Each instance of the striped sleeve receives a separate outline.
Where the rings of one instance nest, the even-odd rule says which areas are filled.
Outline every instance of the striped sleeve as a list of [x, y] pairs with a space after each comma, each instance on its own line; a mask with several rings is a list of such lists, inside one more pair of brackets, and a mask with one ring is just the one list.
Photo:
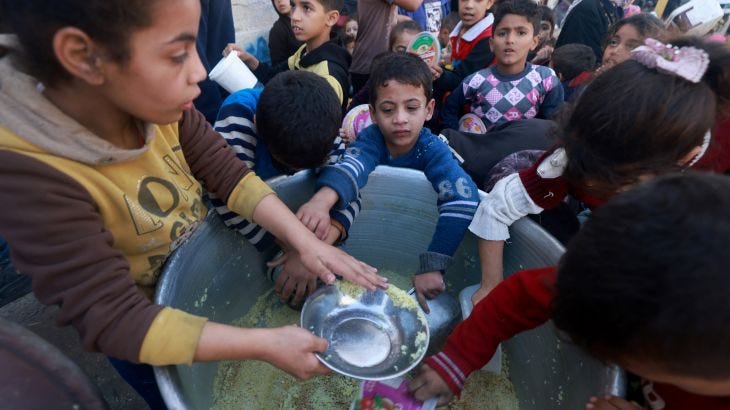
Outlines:
[[[260, 95], [260, 90], [246, 89], [233, 94], [226, 99], [220, 109], [214, 129], [219, 132], [233, 149], [237, 157], [245, 163], [249, 168], [254, 169], [256, 162], [256, 149], [258, 138], [253, 120], [258, 99]], [[261, 252], [266, 249], [274, 242], [274, 237], [258, 225], [246, 219], [229, 209], [225, 202], [212, 193], [209, 193], [211, 204], [227, 226], [237, 231]]]

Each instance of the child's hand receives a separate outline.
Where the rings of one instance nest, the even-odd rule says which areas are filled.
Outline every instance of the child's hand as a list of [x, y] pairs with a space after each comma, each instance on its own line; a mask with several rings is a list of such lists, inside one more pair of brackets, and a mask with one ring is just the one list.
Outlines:
[[421, 367], [417, 376], [410, 381], [408, 385], [409, 390], [416, 399], [420, 401], [425, 401], [433, 397], [439, 397], [437, 406], [441, 406], [445, 405], [453, 398], [453, 394], [447, 385], [437, 372], [436, 372], [427, 365], [423, 364]]
[[430, 71], [431, 69], [432, 77], [433, 81], [437, 80], [443, 73], [443, 68], [438, 64], [432, 64], [434, 65], [429, 65]]
[[342, 139], [346, 145], [348, 145], [357, 138], [353, 135], [352, 136], [351, 130], [343, 128], [340, 128], [338, 132], [339, 132], [339, 135]]
[[532, 61], [533, 63], [536, 62], [545, 61], [549, 59], [554, 50], [553, 47], [549, 46], [545, 46], [539, 50], [538, 51]]
[[314, 273], [326, 284], [332, 284], [335, 280], [335, 273], [352, 282], [364, 287], [369, 290], [374, 290], [377, 286], [384, 289], [388, 288], [387, 279], [377, 274], [377, 270], [367, 264], [356, 259], [350, 255], [339, 249], [319, 241], [309, 241], [306, 251], [301, 251], [301, 259], [305, 268]]
[[324, 352], [327, 348], [328, 344], [326, 340], [315, 336], [310, 332], [299, 327], [290, 325], [283, 327], [270, 329], [274, 334], [267, 340], [263, 354], [263, 359], [275, 366], [294, 376], [305, 380], [317, 375], [323, 375], [330, 372], [317, 358], [314, 352]]
[[300, 207], [296, 214], [300, 221], [321, 240], [325, 239], [329, 233], [330, 225], [329, 207], [312, 198], [312, 199]]
[[586, 410], [639, 410], [643, 408], [636, 403], [627, 401], [622, 398], [614, 396], [606, 396], [603, 398], [592, 397], [585, 406]]
[[430, 313], [430, 310], [426, 301], [426, 299], [430, 299], [434, 298], [444, 291], [446, 287], [441, 273], [437, 271], [430, 272], [414, 275], [413, 282], [416, 292], [417, 299], [421, 307], [426, 313]]
[[249, 68], [254, 69], [258, 67], [258, 61], [256, 57], [246, 51], [241, 47], [234, 43], [230, 43], [223, 49], [223, 57], [227, 56], [232, 52], [236, 52], [239, 57]]
[[309, 272], [304, 265], [299, 254], [295, 251], [290, 251], [281, 255], [275, 259], [267, 263], [268, 268], [274, 268], [278, 266], [283, 266], [274, 285], [274, 289], [277, 295], [285, 302], [289, 302], [295, 306], [300, 304], [306, 296], [315, 290], [317, 286], [317, 276]]

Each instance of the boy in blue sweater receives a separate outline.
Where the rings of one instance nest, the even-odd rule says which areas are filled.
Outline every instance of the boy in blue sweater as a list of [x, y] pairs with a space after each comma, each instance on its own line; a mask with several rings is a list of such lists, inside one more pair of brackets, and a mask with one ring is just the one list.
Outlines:
[[428, 308], [425, 299], [435, 297], [445, 289], [443, 276], [475, 212], [479, 202], [478, 189], [453, 156], [446, 142], [422, 126], [432, 116], [435, 102], [432, 96], [432, 77], [429, 67], [416, 56], [404, 53], [394, 53], [383, 57], [373, 69], [370, 78], [370, 112], [374, 124], [363, 130], [349, 147], [342, 161], [324, 168], [317, 183], [318, 192], [296, 213], [300, 220], [321, 239], [330, 231], [330, 208], [341, 209], [358, 196], [359, 191], [366, 183], [369, 175], [378, 164], [422, 170], [438, 194], [439, 217], [434, 235], [427, 251], [420, 255], [420, 267], [413, 280], [419, 302], [428, 313]]
[[464, 106], [468, 106], [470, 113], [477, 115], [486, 125], [487, 131], [506, 122], [527, 118], [536, 118], [550, 119], [563, 101], [563, 89], [557, 76], [551, 68], [532, 64], [527, 62], [528, 53], [537, 47], [541, 15], [539, 7], [531, 0], [509, 0], [500, 3], [495, 15], [493, 34], [489, 41], [495, 56], [496, 64], [478, 71], [465, 78], [461, 84], [447, 97], [442, 113], [444, 128], [459, 129], [459, 122]]
[[[341, 111], [338, 97], [324, 78], [306, 71], [286, 71], [275, 76], [264, 89], [245, 89], [232, 94], [223, 102], [214, 127], [226, 140], [238, 157], [261, 178], [265, 180], [282, 175], [288, 175], [300, 170], [318, 168], [324, 165], [335, 163], [345, 153], [345, 144], [337, 134], [341, 123]], [[290, 300], [295, 306], [310, 292], [316, 288], [316, 276], [308, 273], [298, 261], [298, 257], [285, 254], [285, 258], [278, 258], [275, 264], [284, 264], [275, 284], [275, 290], [283, 300]], [[235, 229], [249, 240], [260, 252], [272, 245], [274, 237], [259, 226], [245, 219], [228, 209], [225, 202], [210, 194], [212, 204], [227, 226]], [[352, 222], [359, 212], [360, 204], [359, 198], [354, 198], [344, 209], [331, 211], [331, 227], [328, 236], [320, 238], [330, 244], [345, 238]]]

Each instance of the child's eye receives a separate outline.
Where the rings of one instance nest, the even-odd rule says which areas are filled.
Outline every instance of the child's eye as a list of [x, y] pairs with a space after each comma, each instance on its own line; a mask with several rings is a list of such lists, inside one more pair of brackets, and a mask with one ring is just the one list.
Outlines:
[[616, 38], [611, 38], [608, 44], [611, 47], [615, 47], [619, 46], [620, 42], [620, 40]]
[[188, 58], [189, 54], [186, 52], [179, 54], [172, 57], [172, 61], [177, 64], [181, 64], [182, 63]]
[[409, 112], [413, 112], [417, 111], [420, 107], [418, 106], [408, 106], [407, 109]]

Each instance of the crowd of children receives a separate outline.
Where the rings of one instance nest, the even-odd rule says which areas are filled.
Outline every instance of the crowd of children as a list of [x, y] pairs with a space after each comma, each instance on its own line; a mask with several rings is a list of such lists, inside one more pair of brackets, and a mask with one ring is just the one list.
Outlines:
[[[474, 313], [453, 332], [442, 351], [428, 358], [409, 386], [418, 400], [439, 395], [442, 404], [460, 391], [467, 376], [489, 360], [498, 343], [551, 319], [571, 341], [604, 361], [617, 364], [643, 379], [647, 401], [641, 405], [616, 397], [593, 397], [585, 408], [730, 408], [729, 310], [724, 303], [730, 282], [726, 275], [730, 180], [730, 161], [730, 43], [668, 32], [663, 21], [620, 0], [575, 0], [558, 28], [552, 8], [527, 0], [369, 0], [271, 0], [278, 17], [269, 34], [270, 65], [232, 43], [217, 53], [236, 53], [264, 86], [236, 91], [205, 117], [195, 106], [206, 71], [195, 42], [207, 18], [199, 0], [0, 0], [0, 205], [0, 237], [7, 239], [16, 269], [32, 278], [34, 292], [42, 303], [60, 305], [59, 322], [75, 326], [86, 349], [103, 352], [154, 409], [163, 406], [149, 366], [216, 360], [264, 360], [302, 379], [327, 372], [315, 357], [328, 343], [299, 328], [241, 329], [151, 302], [160, 270], [170, 253], [194, 231], [210, 205], [224, 221], [262, 251], [278, 245], [283, 253], [269, 265], [281, 268], [273, 286], [280, 297], [296, 306], [320, 283], [333, 283], [336, 274], [370, 289], [388, 286], [375, 270], [333, 246], [345, 239], [361, 208], [360, 191], [377, 165], [422, 170], [437, 194], [438, 219], [431, 243], [420, 255], [412, 280], [421, 307], [446, 289], [444, 276], [467, 230], [478, 236], [482, 285], [473, 296]], [[568, 199], [579, 206], [571, 210], [577, 231], [558, 267], [518, 272], [503, 280], [502, 251], [513, 221], [564, 205]], [[305, 169], [318, 170], [317, 192], [293, 214], [262, 180]], [[366, 103], [372, 124], [356, 133], [341, 128], [344, 114]], [[424, 32], [432, 34], [441, 59], [421, 58], [411, 44]], [[162, 197], [149, 186], [165, 187]]]

